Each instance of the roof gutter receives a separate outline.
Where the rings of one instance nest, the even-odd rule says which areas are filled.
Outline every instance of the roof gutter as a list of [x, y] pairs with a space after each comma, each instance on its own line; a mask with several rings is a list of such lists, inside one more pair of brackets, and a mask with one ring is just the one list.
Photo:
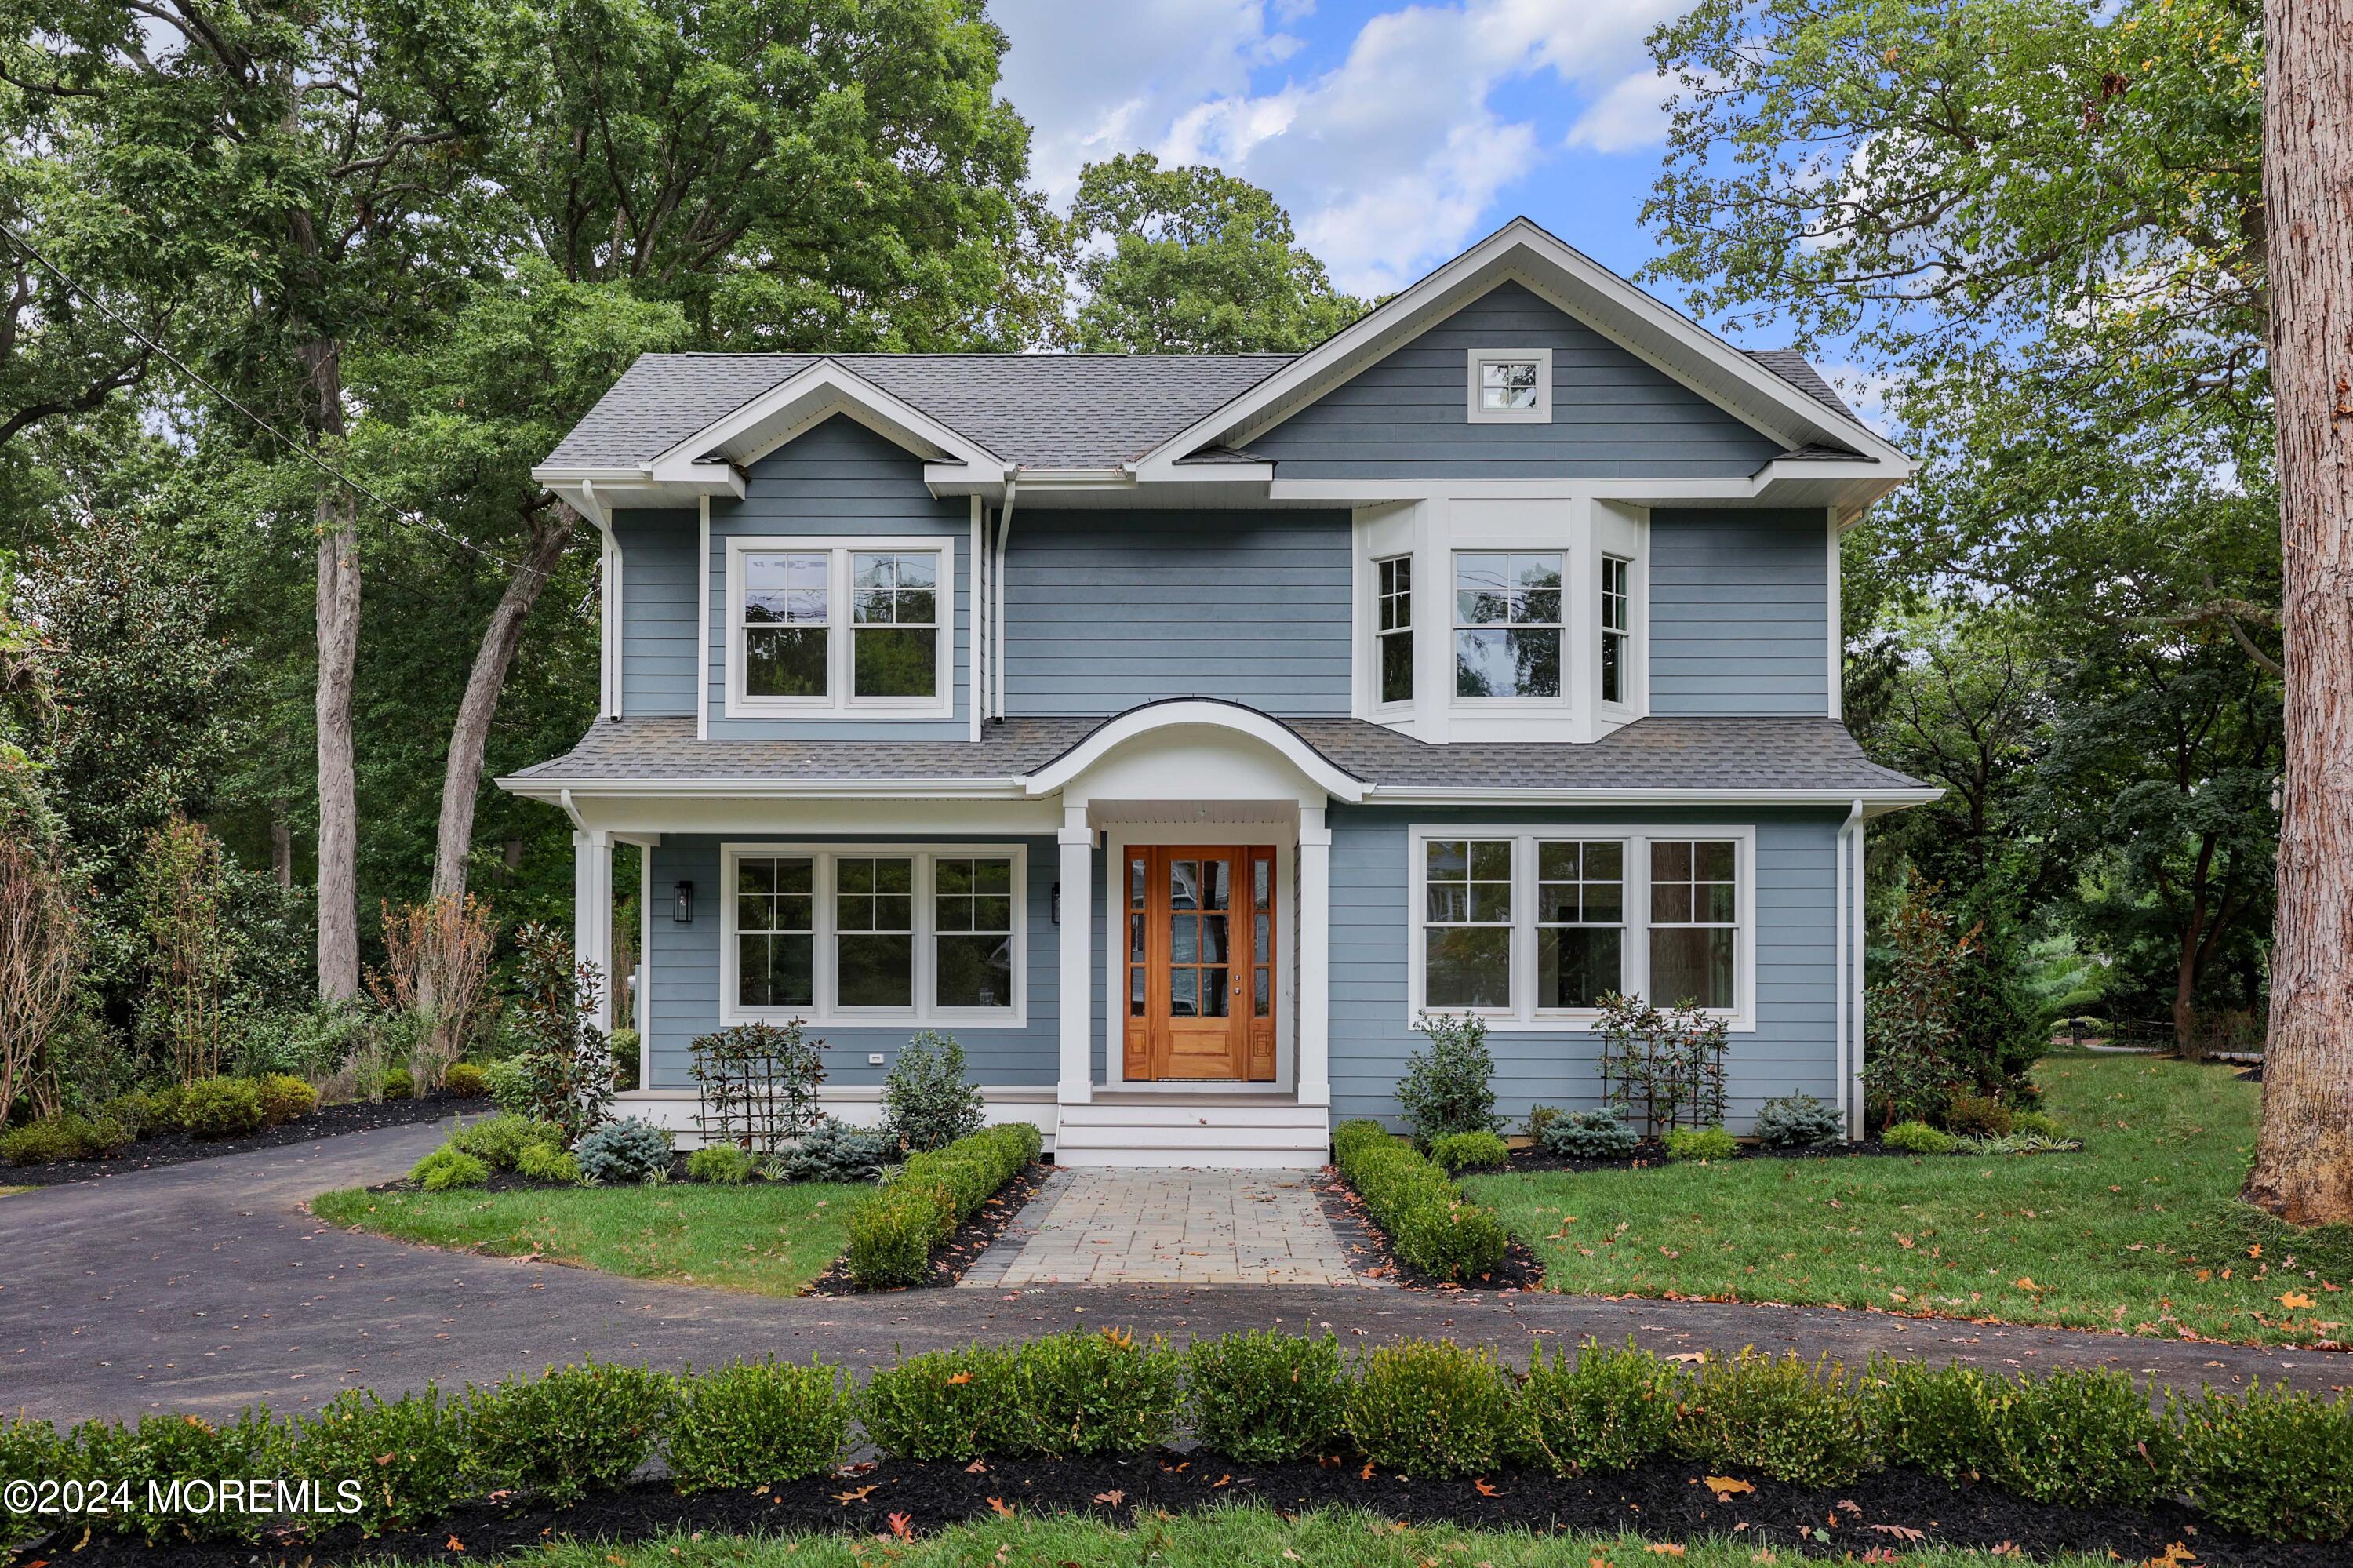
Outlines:
[[993, 589], [992, 672], [994, 687], [991, 706], [994, 717], [1005, 717], [1005, 673], [1006, 615], [1005, 607], [1006, 557], [1023, 466], [1018, 463], [1008, 469], [997, 541]]

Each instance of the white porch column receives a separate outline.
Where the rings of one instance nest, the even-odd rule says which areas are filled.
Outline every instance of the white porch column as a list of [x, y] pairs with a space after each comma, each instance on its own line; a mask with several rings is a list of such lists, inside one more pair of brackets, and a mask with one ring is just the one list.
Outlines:
[[1302, 1105], [1327, 1106], [1332, 1102], [1329, 1071], [1329, 1028], [1330, 832], [1324, 807], [1302, 807], [1298, 834], [1298, 901], [1299, 981], [1297, 1056], [1297, 1098]]
[[610, 1031], [614, 1015], [611, 976], [613, 898], [612, 863], [613, 841], [608, 832], [585, 829], [575, 832], [575, 961], [594, 964], [600, 979], [594, 1021], [600, 1030]]
[[1059, 836], [1060, 898], [1059, 992], [1060, 998], [1060, 1038], [1059, 1103], [1085, 1105], [1091, 1098], [1091, 1056], [1092, 1017], [1092, 891], [1093, 833], [1085, 806], [1066, 806]]

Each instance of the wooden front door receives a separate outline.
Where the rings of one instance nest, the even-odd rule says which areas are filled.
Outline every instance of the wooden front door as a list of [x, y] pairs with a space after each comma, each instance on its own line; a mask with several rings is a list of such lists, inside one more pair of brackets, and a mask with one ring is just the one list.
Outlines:
[[1272, 846], [1137, 846], [1127, 851], [1124, 898], [1125, 956], [1124, 1077], [1130, 1082], [1160, 1080], [1271, 1082], [1275, 1075], [1275, 852]]

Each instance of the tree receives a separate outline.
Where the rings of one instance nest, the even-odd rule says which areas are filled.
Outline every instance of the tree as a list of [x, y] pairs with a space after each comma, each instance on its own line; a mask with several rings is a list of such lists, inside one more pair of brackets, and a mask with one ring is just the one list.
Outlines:
[[2348, 0], [2272, 0], [2267, 8], [2263, 191], [2271, 238], [2272, 354], [2276, 401], [2284, 592], [2286, 712], [2276, 930], [2261, 1135], [2245, 1192], [2252, 1201], [2298, 1224], [2353, 1220], [2353, 956], [2346, 935], [2353, 929], [2353, 213], [2347, 201], [2353, 181], [2353, 5]]
[[1212, 167], [1191, 164], [1163, 168], [1153, 154], [1138, 152], [1084, 167], [1070, 221], [1082, 258], [1076, 271], [1088, 294], [1072, 324], [1074, 345], [1092, 352], [1228, 353], [1305, 350], [1333, 334], [1367, 309], [1365, 302], [1334, 290], [1320, 260], [1297, 244], [1290, 217], [1267, 191]]

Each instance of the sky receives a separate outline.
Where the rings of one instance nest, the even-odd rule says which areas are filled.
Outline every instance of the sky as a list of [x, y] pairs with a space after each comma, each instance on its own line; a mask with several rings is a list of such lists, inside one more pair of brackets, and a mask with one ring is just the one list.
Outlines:
[[1630, 273], [1655, 253], [1636, 218], [1662, 156], [1667, 85], [1642, 48], [1647, 33], [1683, 6], [1675, 0], [1439, 0], [1415, 5], [1345, 0], [995, 0], [990, 11], [1011, 40], [1003, 90], [1034, 128], [1032, 175], [1059, 206], [1068, 203], [1082, 164], [1141, 148], [1175, 162], [1208, 162], [1268, 188], [1291, 212], [1303, 245], [1324, 260], [1339, 287], [1362, 296], [1389, 291], [1411, 281], [1516, 214], [1524, 214], [1620, 273]]

